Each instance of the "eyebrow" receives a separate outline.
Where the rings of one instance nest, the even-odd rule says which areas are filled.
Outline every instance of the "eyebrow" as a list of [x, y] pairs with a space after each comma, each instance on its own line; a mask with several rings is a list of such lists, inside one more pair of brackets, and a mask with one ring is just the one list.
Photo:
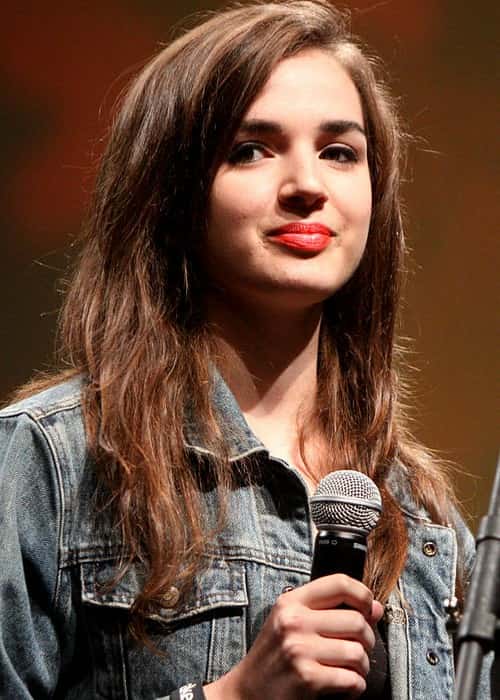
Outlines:
[[[244, 132], [250, 135], [268, 134], [269, 135], [283, 135], [284, 129], [278, 122], [260, 119], [249, 119], [243, 121], [237, 131]], [[351, 131], [357, 131], [366, 137], [366, 132], [358, 122], [350, 120], [329, 120], [320, 123], [319, 131], [334, 136], [339, 136]]]

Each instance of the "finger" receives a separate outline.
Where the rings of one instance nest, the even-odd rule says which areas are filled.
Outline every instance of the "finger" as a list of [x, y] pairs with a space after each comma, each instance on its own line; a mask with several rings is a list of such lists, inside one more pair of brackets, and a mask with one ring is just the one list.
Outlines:
[[331, 609], [343, 604], [355, 609], [362, 613], [367, 620], [372, 620], [373, 594], [364, 584], [343, 574], [334, 574], [316, 579], [284, 595], [294, 597], [308, 607], [318, 610]]
[[370, 667], [368, 654], [364, 648], [360, 643], [349, 640], [331, 639], [317, 638], [314, 643], [316, 648], [314, 654], [318, 663], [327, 666], [346, 668], [354, 671], [363, 677], [367, 676]]
[[311, 610], [311, 619], [315, 630], [320, 636], [355, 641], [360, 643], [366, 651], [370, 652], [375, 644], [375, 635], [371, 626], [359, 611], [340, 609], [342, 610], [323, 611]]
[[384, 607], [378, 600], [373, 600], [371, 619], [369, 621], [372, 626], [376, 625], [382, 618], [384, 614]]
[[348, 694], [350, 698], [356, 698], [366, 691], [366, 682], [364, 677], [351, 669], [342, 667], [333, 667], [316, 663], [306, 662], [304, 666], [302, 674], [306, 687], [316, 694], [331, 693], [341, 693]]

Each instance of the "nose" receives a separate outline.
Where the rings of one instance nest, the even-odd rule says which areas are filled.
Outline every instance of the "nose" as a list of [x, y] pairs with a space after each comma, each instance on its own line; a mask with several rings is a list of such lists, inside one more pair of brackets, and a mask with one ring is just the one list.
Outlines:
[[292, 158], [287, 164], [279, 190], [279, 202], [283, 209], [303, 214], [317, 209], [321, 209], [328, 197], [325, 185], [322, 180], [318, 169], [320, 165], [316, 157], [308, 156]]

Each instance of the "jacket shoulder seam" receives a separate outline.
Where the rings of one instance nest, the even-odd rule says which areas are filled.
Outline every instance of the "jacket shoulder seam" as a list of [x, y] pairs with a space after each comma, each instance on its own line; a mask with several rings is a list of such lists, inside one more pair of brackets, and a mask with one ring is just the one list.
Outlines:
[[0, 419], [9, 419], [19, 417], [26, 414], [34, 423], [38, 424], [44, 419], [60, 413], [81, 407], [81, 401], [80, 397], [72, 396], [71, 398], [64, 401], [57, 402], [52, 405], [45, 407], [33, 405], [34, 406], [19, 404], [4, 408], [0, 412]]

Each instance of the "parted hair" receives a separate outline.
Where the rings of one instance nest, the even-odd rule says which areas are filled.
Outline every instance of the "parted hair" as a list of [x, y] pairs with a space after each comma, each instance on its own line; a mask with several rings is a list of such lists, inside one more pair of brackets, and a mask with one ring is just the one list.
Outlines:
[[[381, 490], [385, 510], [372, 538], [365, 581], [384, 602], [405, 565], [408, 529], [398, 503], [387, 484], [389, 470], [438, 523], [447, 523], [454, 500], [443, 468], [410, 434], [403, 395], [402, 364], [395, 338], [401, 283], [405, 269], [405, 247], [401, 209], [400, 172], [405, 140], [378, 61], [351, 35], [349, 16], [324, 0], [286, 0], [240, 4], [208, 15], [161, 50], [135, 78], [119, 103], [101, 163], [83, 234], [80, 254], [68, 287], [60, 323], [61, 357], [71, 371], [86, 377], [83, 407], [89, 451], [93, 454], [104, 500], [121, 531], [124, 552], [118, 577], [132, 565], [144, 567], [144, 585], [133, 607], [132, 632], [146, 641], [145, 620], [173, 584], [186, 592], [200, 567], [214, 532], [204, 524], [200, 481], [210, 479], [220, 493], [220, 528], [223, 524], [225, 495], [241, 477], [230, 462], [210, 399], [215, 351], [214, 341], [203, 314], [203, 270], [198, 245], [206, 229], [208, 201], [215, 172], [227, 153], [241, 120], [279, 61], [310, 48], [328, 51], [348, 73], [359, 93], [364, 114], [373, 202], [367, 246], [358, 268], [348, 283], [325, 303], [320, 335], [317, 393], [314, 412], [302, 427], [302, 437], [312, 423], [329, 448], [328, 472], [333, 466], [360, 470], [372, 478]], [[196, 464], [186, 450], [184, 433], [187, 408], [196, 412], [214, 458]], [[252, 464], [247, 464], [245, 478], [252, 479]]]

